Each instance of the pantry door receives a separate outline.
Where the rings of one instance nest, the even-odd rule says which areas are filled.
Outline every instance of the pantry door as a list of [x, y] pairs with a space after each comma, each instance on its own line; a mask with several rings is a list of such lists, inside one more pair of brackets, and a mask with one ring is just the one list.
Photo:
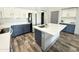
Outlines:
[[59, 11], [54, 11], [52, 12], [51, 13], [51, 23], [53, 23], [57, 24], [58, 23]]

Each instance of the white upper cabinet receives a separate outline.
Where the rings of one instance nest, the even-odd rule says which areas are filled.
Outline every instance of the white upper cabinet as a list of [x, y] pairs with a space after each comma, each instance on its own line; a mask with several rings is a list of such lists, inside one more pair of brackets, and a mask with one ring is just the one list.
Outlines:
[[0, 18], [2, 18], [2, 14], [3, 8], [0, 8]]
[[2, 14], [2, 18], [27, 18], [28, 16], [28, 12], [26, 10], [17, 8], [3, 8], [3, 10], [1, 10]]
[[69, 10], [69, 15], [67, 16], [72, 17], [76, 17], [76, 8], [73, 8]]
[[3, 8], [2, 14], [2, 18], [13, 18], [14, 14], [14, 12], [13, 8]]
[[16, 9], [14, 9], [14, 18], [20, 18], [20, 11]]
[[27, 18], [28, 16], [28, 12], [25, 10], [20, 10], [20, 18]]
[[61, 17], [67, 17], [67, 15], [68, 11], [66, 10], [62, 10], [61, 13]]
[[20, 9], [14, 9], [14, 17], [17, 18], [27, 18], [28, 16], [28, 14], [26, 10]]
[[61, 13], [61, 17], [76, 17], [76, 8], [72, 8], [68, 9], [63, 9]]

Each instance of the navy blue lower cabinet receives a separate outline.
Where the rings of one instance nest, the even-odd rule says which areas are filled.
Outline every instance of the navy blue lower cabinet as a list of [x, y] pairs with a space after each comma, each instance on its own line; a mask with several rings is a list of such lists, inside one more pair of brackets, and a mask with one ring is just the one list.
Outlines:
[[67, 30], [68, 32], [73, 33], [74, 33], [75, 29], [75, 25], [68, 25]]
[[41, 42], [42, 36], [42, 32], [36, 29], [35, 30], [35, 39], [37, 44], [41, 47]]
[[12, 36], [15, 37], [22, 34], [23, 32], [23, 27], [20, 25], [15, 25], [13, 26], [12, 27], [13, 31]]
[[75, 25], [70, 24], [66, 24], [62, 23], [63, 25], [67, 25], [67, 27], [61, 31], [64, 31], [62, 32], [74, 33], [75, 29]]
[[14, 37], [18, 36], [22, 34], [30, 32], [30, 24], [24, 24], [20, 25], [15, 25], [11, 26], [11, 27], [13, 31], [13, 32], [11, 36]]
[[27, 33], [30, 32], [30, 25], [29, 24], [25, 25], [27, 24], [23, 25], [23, 33]]

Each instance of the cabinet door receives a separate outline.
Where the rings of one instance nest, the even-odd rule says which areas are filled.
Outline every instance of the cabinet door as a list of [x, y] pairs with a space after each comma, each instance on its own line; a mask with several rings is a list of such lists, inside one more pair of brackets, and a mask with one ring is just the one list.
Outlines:
[[11, 8], [4, 8], [2, 12], [2, 18], [13, 18], [14, 14], [13, 9]]
[[62, 10], [61, 13], [61, 17], [76, 17], [76, 8], [69, 8], [71, 9]]
[[28, 16], [26, 11], [21, 9], [14, 9], [15, 12], [14, 15], [15, 18], [27, 18]]
[[69, 17], [76, 17], [76, 8], [73, 8], [69, 10]]
[[66, 31], [67, 32], [71, 32], [71, 26], [67, 24]]
[[69, 24], [67, 28], [67, 32], [74, 33], [75, 27], [75, 25], [71, 25]]
[[61, 15], [61, 17], [67, 17], [68, 13], [68, 11], [66, 10], [62, 10]]
[[20, 12], [19, 10], [15, 9], [14, 10], [15, 14], [14, 12], [14, 18], [19, 18]]
[[13, 31], [12, 36], [15, 37], [22, 34], [30, 32], [30, 24], [24, 24], [22, 25], [16, 25], [12, 26]]
[[68, 24], [64, 24], [68, 26], [64, 29], [61, 31], [72, 33], [74, 33], [75, 27], [75, 25]]
[[41, 37], [42, 33], [42, 32], [36, 29], [35, 30], [35, 39], [37, 44], [41, 47], [41, 41], [42, 35]]
[[27, 18], [28, 17], [28, 13], [24, 10], [20, 10], [20, 14], [19, 17], [22, 18]]
[[30, 24], [25, 24], [24, 23], [23, 28], [24, 33], [26, 33], [30, 32]]
[[13, 33], [12, 36], [15, 37], [19, 35], [23, 34], [23, 26], [21, 25], [14, 25], [12, 29], [13, 29]]

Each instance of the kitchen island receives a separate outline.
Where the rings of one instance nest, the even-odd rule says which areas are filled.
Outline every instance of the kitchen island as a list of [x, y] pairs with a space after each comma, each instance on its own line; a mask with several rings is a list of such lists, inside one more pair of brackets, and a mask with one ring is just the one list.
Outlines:
[[41, 48], [43, 51], [47, 51], [58, 39], [60, 35], [60, 32], [67, 26], [65, 25], [58, 24], [48, 23], [47, 25], [43, 24], [45, 25], [40, 25], [32, 27], [36, 30], [34, 30], [35, 32], [35, 39], [37, 43]]

